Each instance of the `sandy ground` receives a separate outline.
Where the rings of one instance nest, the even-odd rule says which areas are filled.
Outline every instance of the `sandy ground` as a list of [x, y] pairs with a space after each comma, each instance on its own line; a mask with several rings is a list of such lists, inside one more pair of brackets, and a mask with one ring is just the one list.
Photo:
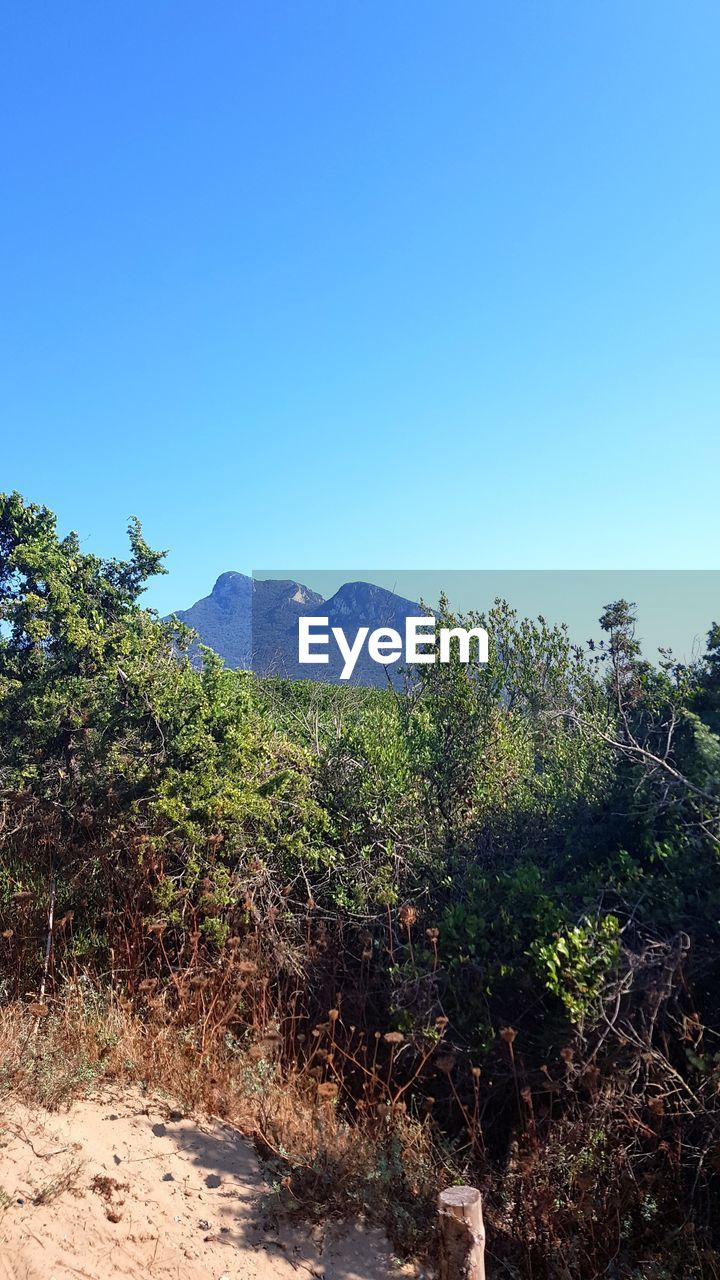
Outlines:
[[73, 1276], [94, 1280], [281, 1280], [313, 1276], [333, 1280], [395, 1280], [416, 1274], [393, 1263], [391, 1251], [381, 1234], [367, 1228], [285, 1229], [278, 1235], [264, 1218], [262, 1200], [266, 1187], [253, 1147], [233, 1128], [220, 1123], [199, 1123], [163, 1103], [127, 1093], [77, 1103], [67, 1113], [49, 1114], [9, 1101], [0, 1115], [0, 1280], [64, 1280]]

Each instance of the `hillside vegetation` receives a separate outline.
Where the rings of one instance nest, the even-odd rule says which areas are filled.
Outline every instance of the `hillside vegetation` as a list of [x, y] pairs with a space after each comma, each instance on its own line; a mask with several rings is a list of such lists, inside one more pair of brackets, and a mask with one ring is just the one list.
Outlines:
[[418, 667], [402, 692], [293, 683], [230, 670], [207, 649], [201, 671], [186, 659], [191, 633], [141, 608], [141, 591], [163, 563], [132, 522], [128, 559], [106, 561], [84, 553], [75, 534], [60, 540], [52, 513], [15, 495], [0, 498], [0, 1082], [52, 1102], [107, 1075], [159, 1080], [226, 1115], [251, 1111], [284, 1207], [306, 1213], [360, 1212], [385, 1222], [400, 1249], [430, 1248], [432, 1207], [439, 1185], [468, 1179], [485, 1191], [491, 1274], [519, 1277], [702, 1277], [720, 1275], [720, 866], [720, 629], [710, 628], [706, 653], [691, 666], [643, 661], [635, 644], [633, 606], [620, 600], [603, 608], [604, 645], [582, 653], [562, 629], [518, 617], [500, 600], [483, 620], [492, 639], [489, 664]]

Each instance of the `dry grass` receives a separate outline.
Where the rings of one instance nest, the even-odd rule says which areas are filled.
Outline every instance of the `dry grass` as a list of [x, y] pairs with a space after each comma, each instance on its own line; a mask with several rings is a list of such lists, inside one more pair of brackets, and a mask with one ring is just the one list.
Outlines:
[[32, 1200], [34, 1205], [38, 1206], [47, 1205], [51, 1203], [66, 1191], [73, 1191], [77, 1186], [82, 1170], [82, 1164], [76, 1160], [72, 1160], [63, 1168], [51, 1177], [47, 1179], [34, 1189]]
[[31, 1006], [16, 1004], [0, 1007], [0, 1106], [4, 1091], [53, 1111], [108, 1085], [132, 1084], [166, 1096], [196, 1114], [221, 1117], [254, 1136], [258, 1152], [266, 1162], [277, 1212], [311, 1218], [361, 1215], [385, 1226], [399, 1250], [411, 1254], [426, 1245], [437, 1186], [437, 1171], [429, 1125], [411, 1120], [402, 1107], [392, 1116], [384, 1109], [357, 1125], [339, 1104], [338, 1089], [321, 1082], [306, 1068], [281, 1069], [276, 1057], [277, 1046], [271, 1039], [244, 1045], [213, 1041], [213, 1047], [204, 1051], [189, 1029], [170, 1021], [141, 1017], [124, 1001], [81, 986], [69, 989], [63, 1001], [51, 1002], [41, 1019]]
[[230, 1057], [216, 1051], [212, 1055], [199, 1050], [190, 1032], [169, 1022], [153, 1022], [133, 1013], [126, 1001], [79, 987], [69, 989], [64, 999], [50, 1005], [47, 1014], [39, 1021], [31, 1008], [16, 1003], [0, 1009], [0, 1090], [10, 1089], [28, 1102], [34, 1102], [52, 1110], [109, 1081], [130, 1082], [166, 1092], [191, 1109], [219, 1115], [241, 1114], [243, 1089]]
[[[40, 1017], [34, 1005], [0, 1006], [0, 1094], [11, 1091], [29, 1102], [55, 1109], [108, 1084], [133, 1084], [163, 1094], [192, 1112], [222, 1117], [253, 1136], [267, 1167], [276, 1210], [303, 1217], [361, 1216], [384, 1226], [399, 1252], [423, 1254], [430, 1248], [437, 1189], [455, 1180], [470, 1180], [484, 1190], [491, 1262], [496, 1272], [520, 1279], [555, 1280], [603, 1274], [610, 1263], [621, 1280], [720, 1279], [720, 1261], [708, 1241], [717, 1200], [713, 1171], [720, 1163], [715, 1113], [669, 1101], [652, 1112], [634, 1091], [632, 1061], [621, 1074], [616, 1060], [606, 1077], [567, 1057], [565, 1082], [543, 1077], [556, 1114], [533, 1110], [528, 1088], [519, 1095], [528, 1114], [514, 1125], [506, 1156], [486, 1157], [477, 1141], [473, 1146], [474, 1123], [444, 1138], [429, 1110], [420, 1119], [387, 1064], [369, 1080], [359, 1050], [343, 1051], [333, 1018], [307, 1040], [316, 1046], [303, 1060], [281, 1061], [277, 1037], [235, 1040], [232, 1035], [208, 1036], [163, 1010], [134, 1012], [127, 1000], [76, 983]], [[686, 1207], [707, 1168], [701, 1204], [705, 1218], [693, 1222]], [[454, 1057], [442, 1051], [433, 1061], [444, 1079], [458, 1070]], [[343, 1070], [359, 1075], [363, 1097], [351, 1104], [350, 1077]], [[681, 1154], [699, 1152], [689, 1177], [679, 1162]], [[470, 1091], [458, 1110], [473, 1104]]]
[[403, 1108], [394, 1113], [384, 1110], [352, 1120], [339, 1102], [337, 1090], [319, 1083], [306, 1073], [293, 1072], [289, 1077], [276, 1073], [263, 1091], [258, 1109], [259, 1131], [267, 1147], [264, 1153], [276, 1167], [278, 1193], [283, 1211], [321, 1219], [330, 1215], [365, 1216], [383, 1225], [399, 1249], [409, 1254], [428, 1248], [438, 1188], [448, 1180], [448, 1172], [439, 1165], [437, 1141], [428, 1121], [415, 1120]]

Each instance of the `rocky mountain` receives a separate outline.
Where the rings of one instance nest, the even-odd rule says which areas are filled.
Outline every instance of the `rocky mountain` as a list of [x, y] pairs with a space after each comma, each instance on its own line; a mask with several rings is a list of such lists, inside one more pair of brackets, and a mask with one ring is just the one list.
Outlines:
[[[339, 684], [343, 660], [334, 642], [328, 646], [329, 663], [320, 665], [301, 665], [298, 660], [298, 619], [302, 616], [320, 616], [328, 618], [328, 629], [341, 626], [351, 644], [360, 626], [371, 628], [391, 627], [404, 634], [405, 618], [421, 612], [417, 604], [379, 586], [365, 582], [346, 583], [328, 600], [300, 583], [289, 580], [258, 580], [236, 572], [226, 572], [218, 578], [211, 593], [187, 609], [177, 611], [176, 616], [196, 632], [199, 642], [215, 650], [228, 666], [294, 678], [307, 678]], [[385, 668], [373, 661], [364, 646], [349, 683], [384, 687], [387, 683], [386, 671], [397, 678], [398, 663]]]

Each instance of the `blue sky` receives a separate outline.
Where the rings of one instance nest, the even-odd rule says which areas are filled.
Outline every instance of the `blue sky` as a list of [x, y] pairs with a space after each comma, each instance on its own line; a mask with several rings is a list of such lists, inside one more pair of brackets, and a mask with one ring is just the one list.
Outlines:
[[0, 486], [46, 503], [96, 551], [120, 554], [128, 515], [139, 514], [151, 543], [171, 548], [170, 573], [149, 595], [161, 610], [190, 605], [225, 569], [292, 563], [420, 568], [711, 568], [717, 566], [720, 379], [720, 78], [717, 73], [720, 9], [715, 2], [502, 3], [498, 0], [291, 0], [37, 2], [0, 8], [1, 281], [0, 336]]

